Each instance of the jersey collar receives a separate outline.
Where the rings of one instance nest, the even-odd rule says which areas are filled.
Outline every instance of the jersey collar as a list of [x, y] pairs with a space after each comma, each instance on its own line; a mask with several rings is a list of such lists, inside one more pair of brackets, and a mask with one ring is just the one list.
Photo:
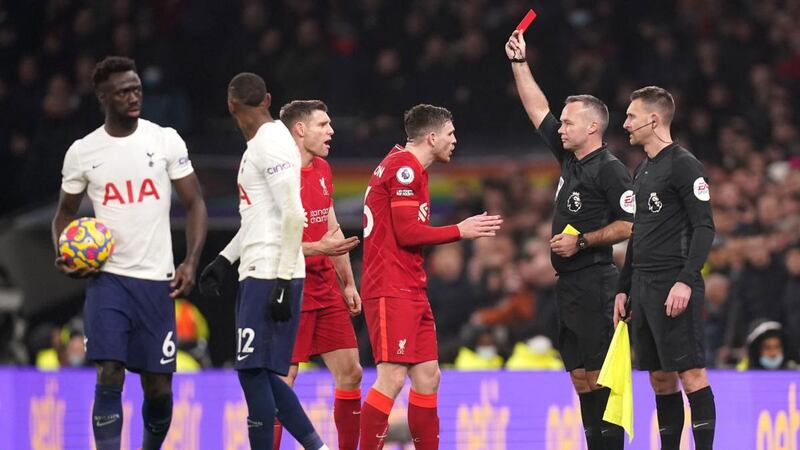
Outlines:
[[607, 143], [603, 142], [601, 146], [588, 154], [577, 162], [582, 165], [587, 164], [591, 160], [597, 157], [608, 149]]
[[656, 162], [662, 159], [675, 148], [679, 146], [678, 145], [675, 141], [665, 147], [653, 158], [647, 157], [649, 161]]

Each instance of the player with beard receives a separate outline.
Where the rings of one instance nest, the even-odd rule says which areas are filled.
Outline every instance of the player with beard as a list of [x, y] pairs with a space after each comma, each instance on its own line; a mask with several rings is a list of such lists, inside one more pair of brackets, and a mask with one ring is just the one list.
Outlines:
[[[57, 269], [72, 277], [87, 278], [84, 312], [87, 359], [94, 361], [97, 369], [97, 381], [92, 412], [92, 423], [96, 449], [120, 449], [123, 418], [121, 396], [126, 369], [140, 374], [144, 397], [141, 414], [144, 422], [142, 449], [160, 449], [170, 427], [172, 412], [172, 375], [176, 369], [176, 324], [174, 299], [189, 294], [194, 286], [196, 269], [206, 234], [207, 215], [198, 180], [193, 170], [185, 143], [174, 129], [163, 127], [141, 118], [142, 86], [133, 60], [122, 57], [108, 57], [96, 65], [93, 76], [96, 93], [105, 113], [105, 124], [73, 144], [64, 157], [62, 189], [52, 230], [56, 246], [61, 232], [76, 217], [84, 194], [90, 197], [96, 217], [108, 227], [116, 242], [114, 251], [100, 270], [70, 268], [62, 257], [56, 260]], [[184, 261], [174, 269], [170, 223], [171, 190], [173, 186], [187, 211], [186, 235], [187, 251]]]

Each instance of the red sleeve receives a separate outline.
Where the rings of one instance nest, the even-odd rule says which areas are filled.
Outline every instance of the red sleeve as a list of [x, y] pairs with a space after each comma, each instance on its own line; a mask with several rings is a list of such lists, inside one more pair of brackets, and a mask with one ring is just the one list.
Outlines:
[[407, 247], [429, 245], [443, 244], [458, 241], [461, 236], [457, 225], [452, 225], [439, 227], [435, 227], [419, 222], [419, 202], [414, 200], [402, 200], [391, 202], [391, 218], [397, 241], [402, 246]]
[[460, 239], [460, 233], [456, 225], [434, 227], [429, 225], [429, 206], [427, 202], [427, 185], [422, 183], [422, 174], [416, 172], [413, 165], [404, 165], [400, 167], [392, 167], [388, 172], [389, 177], [387, 181], [389, 189], [391, 208], [391, 219], [397, 241], [401, 246], [408, 247], [442, 244], [456, 241]]

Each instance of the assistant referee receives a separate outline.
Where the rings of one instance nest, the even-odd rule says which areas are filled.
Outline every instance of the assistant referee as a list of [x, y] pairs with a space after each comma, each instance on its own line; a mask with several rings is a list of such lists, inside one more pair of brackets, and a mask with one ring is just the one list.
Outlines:
[[629, 134], [631, 144], [642, 146], [647, 156], [637, 169], [634, 176], [634, 191], [636, 207], [633, 229], [615, 300], [614, 323], [626, 315], [625, 305], [629, 295], [632, 303], [631, 326], [632, 339], [637, 368], [649, 371], [651, 384], [655, 393], [662, 450], [679, 450], [684, 419], [684, 410], [682, 396], [678, 383], [679, 378], [687, 395], [691, 409], [692, 428], [696, 450], [712, 449], [716, 417], [714, 398], [706, 373], [703, 333], [703, 316], [704, 284], [700, 271], [709, 253], [714, 235], [708, 180], [702, 163], [687, 150], [672, 141], [670, 127], [675, 111], [674, 100], [670, 93], [660, 87], [650, 86], [632, 92], [624, 127]]

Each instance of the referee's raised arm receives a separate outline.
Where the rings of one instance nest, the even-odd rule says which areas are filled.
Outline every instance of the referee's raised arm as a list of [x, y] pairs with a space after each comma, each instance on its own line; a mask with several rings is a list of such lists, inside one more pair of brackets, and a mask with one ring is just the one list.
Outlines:
[[505, 47], [506, 54], [510, 61], [518, 92], [523, 105], [531, 121], [538, 130], [542, 122], [546, 116], [550, 111], [549, 104], [545, 95], [535, 80], [527, 63], [526, 56], [526, 44], [523, 35], [520, 31], [516, 30], [511, 35]]

